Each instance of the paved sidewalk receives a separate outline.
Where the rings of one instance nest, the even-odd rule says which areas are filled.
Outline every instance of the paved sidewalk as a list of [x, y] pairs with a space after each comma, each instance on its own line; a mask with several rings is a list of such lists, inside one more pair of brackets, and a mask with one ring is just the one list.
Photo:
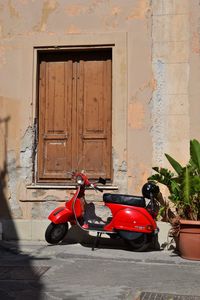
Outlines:
[[83, 244], [75, 243], [71, 240], [55, 246], [48, 245], [44, 242], [29, 242], [25, 241], [15, 242], [0, 241], [0, 300], [7, 300], [15, 299], [26, 300], [63, 299], [74, 300], [95, 300], [106, 299], [104, 300], [120, 299], [135, 300], [133, 299], [144, 300], [160, 299], [167, 300], [200, 300], [200, 262], [185, 260], [176, 255], [173, 251], [153, 251], [140, 253], [129, 251], [122, 242], [101, 238], [99, 249], [91, 250], [91, 244]]

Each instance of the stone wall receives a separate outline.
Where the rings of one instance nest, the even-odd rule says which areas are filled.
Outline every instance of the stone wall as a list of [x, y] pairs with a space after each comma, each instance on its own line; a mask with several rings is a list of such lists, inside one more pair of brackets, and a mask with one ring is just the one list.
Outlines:
[[1, 144], [0, 153], [1, 191], [0, 197], [3, 204], [3, 212], [0, 218], [35, 219], [44, 219], [52, 208], [71, 195], [73, 191], [56, 188], [38, 189], [33, 180], [34, 165], [33, 152], [35, 135], [34, 126], [37, 98], [36, 86], [37, 72], [37, 50], [42, 48], [77, 47], [87, 47], [109, 45], [113, 48], [113, 146], [113, 164], [114, 176], [113, 185], [118, 187], [119, 193], [141, 193], [141, 187], [151, 173], [151, 167], [158, 164], [164, 166], [168, 166], [163, 153], [167, 152], [178, 158], [181, 163], [188, 160], [189, 142], [190, 138], [200, 138], [199, 122], [200, 90], [199, 80], [200, 76], [200, 3], [196, 0], [123, 0], [116, 1], [98, 0], [67, 1], [61, 0], [25, 1], [27, 0], [9, 1], [0, 2], [0, 108], [0, 140]]

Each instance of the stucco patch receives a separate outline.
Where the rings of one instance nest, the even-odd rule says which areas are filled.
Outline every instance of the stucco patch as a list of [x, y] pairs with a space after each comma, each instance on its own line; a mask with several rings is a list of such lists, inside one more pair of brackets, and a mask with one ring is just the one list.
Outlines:
[[133, 103], [129, 104], [128, 115], [128, 123], [130, 127], [135, 129], [139, 129], [143, 128], [145, 119], [144, 115], [145, 115], [144, 111], [144, 107], [142, 103], [138, 102]]

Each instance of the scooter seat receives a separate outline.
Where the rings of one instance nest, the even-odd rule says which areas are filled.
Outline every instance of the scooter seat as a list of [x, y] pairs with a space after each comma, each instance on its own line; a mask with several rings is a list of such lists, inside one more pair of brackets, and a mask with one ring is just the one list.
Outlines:
[[107, 203], [111, 203], [118, 204], [134, 206], [139, 207], [145, 207], [146, 205], [144, 197], [140, 196], [127, 195], [123, 194], [115, 194], [105, 193], [103, 196], [103, 201]]

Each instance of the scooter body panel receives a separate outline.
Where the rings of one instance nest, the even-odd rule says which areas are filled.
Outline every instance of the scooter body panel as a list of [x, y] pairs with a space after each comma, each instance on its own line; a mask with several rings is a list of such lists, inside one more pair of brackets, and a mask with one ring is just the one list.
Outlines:
[[[75, 217], [73, 209], [73, 197], [70, 201], [66, 202], [65, 206], [60, 206], [53, 210], [49, 216], [48, 219], [52, 221], [53, 223], [57, 224], [61, 223], [72, 222], [74, 223], [75, 219]], [[77, 198], [74, 208], [76, 215], [77, 218], [79, 218], [83, 216], [84, 210], [84, 205], [82, 199]]]
[[84, 212], [84, 200], [81, 198], [76, 198], [76, 200], [74, 203], [74, 198], [76, 197], [73, 197], [70, 201], [66, 202], [66, 205], [65, 205], [67, 209], [71, 211], [71, 212], [75, 219], [74, 213], [75, 213], [77, 218], [79, 218], [83, 216]]
[[73, 218], [73, 213], [69, 209], [64, 206], [60, 206], [58, 207], [52, 211], [48, 217], [49, 220], [55, 224], [64, 223], [68, 222], [69, 221]]
[[140, 232], [146, 233], [150, 233], [156, 230], [157, 226], [155, 221], [149, 213], [145, 208], [114, 204], [107, 203], [109, 204], [105, 205], [110, 208], [113, 213], [113, 218], [111, 222], [105, 226], [104, 230], [122, 230]]

